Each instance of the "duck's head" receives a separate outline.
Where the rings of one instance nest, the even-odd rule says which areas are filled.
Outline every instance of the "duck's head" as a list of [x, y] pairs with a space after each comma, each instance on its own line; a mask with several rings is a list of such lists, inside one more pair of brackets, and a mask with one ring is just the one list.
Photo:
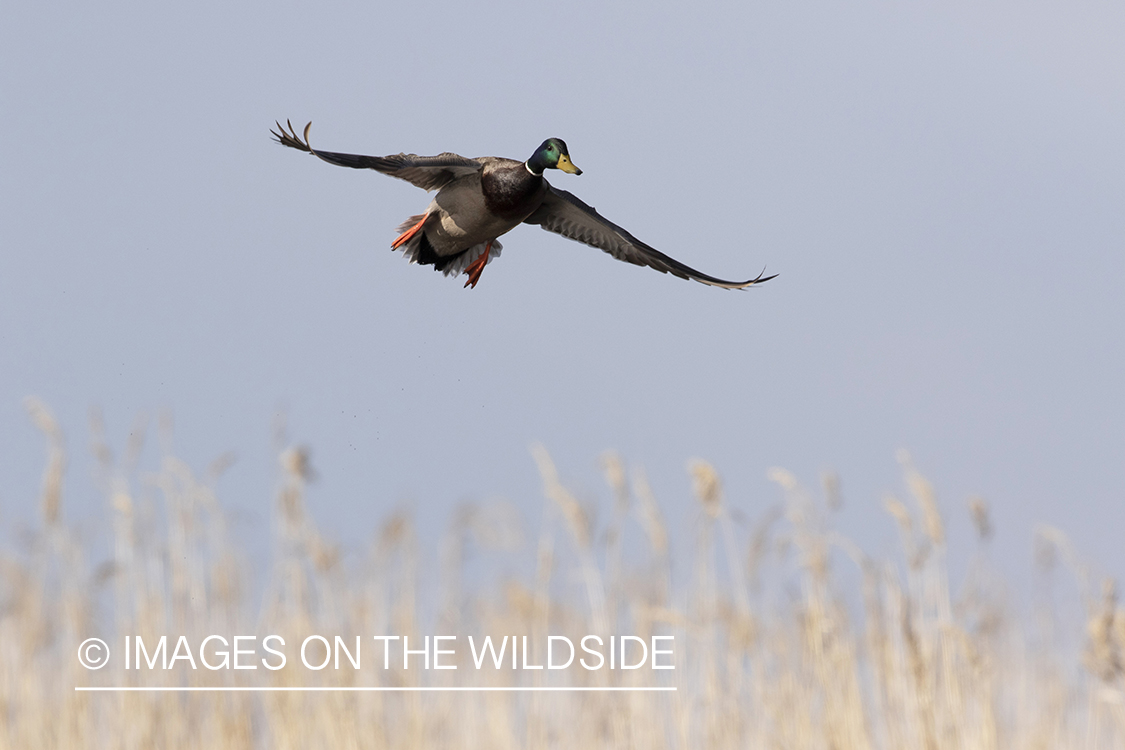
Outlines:
[[571, 162], [565, 142], [557, 138], [549, 138], [541, 144], [526, 163], [527, 168], [534, 174], [541, 175], [545, 169], [554, 168], [572, 174], [579, 175], [583, 172]]

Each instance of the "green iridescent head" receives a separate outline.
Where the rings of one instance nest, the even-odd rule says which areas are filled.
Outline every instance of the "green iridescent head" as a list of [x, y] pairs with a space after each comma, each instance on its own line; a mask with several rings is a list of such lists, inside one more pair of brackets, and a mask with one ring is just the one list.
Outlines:
[[571, 174], [581, 175], [581, 170], [571, 162], [565, 142], [557, 138], [550, 138], [543, 142], [526, 163], [527, 167], [535, 174], [542, 174], [545, 169], [555, 168]]

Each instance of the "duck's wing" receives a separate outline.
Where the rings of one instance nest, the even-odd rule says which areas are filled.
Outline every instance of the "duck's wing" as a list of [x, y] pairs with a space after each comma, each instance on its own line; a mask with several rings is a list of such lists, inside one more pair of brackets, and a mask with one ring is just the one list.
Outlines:
[[621, 260], [713, 286], [731, 289], [740, 289], [770, 280], [776, 276], [760, 276], [746, 281], [728, 281], [704, 274], [662, 253], [631, 235], [628, 231], [604, 218], [594, 208], [567, 191], [550, 186], [540, 207], [524, 221], [529, 224], [538, 224], [544, 229], [600, 249]]
[[340, 153], [314, 150], [309, 143], [308, 136], [311, 122], [304, 128], [303, 137], [297, 135], [292, 125], [287, 121], [288, 129], [277, 122], [278, 132], [270, 130], [276, 141], [282, 145], [310, 153], [331, 164], [358, 169], [372, 169], [387, 175], [404, 180], [428, 191], [439, 189], [454, 179], [480, 171], [482, 162], [452, 153], [445, 153], [435, 156], [421, 156], [401, 153], [382, 157]]

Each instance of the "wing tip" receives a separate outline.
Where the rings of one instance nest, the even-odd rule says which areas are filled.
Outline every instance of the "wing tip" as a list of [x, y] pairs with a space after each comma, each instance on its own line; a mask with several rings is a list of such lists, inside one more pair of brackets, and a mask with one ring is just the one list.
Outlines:
[[274, 140], [281, 145], [293, 148], [310, 153], [315, 154], [315, 151], [311, 147], [308, 137], [311, 126], [311, 121], [304, 127], [304, 140], [296, 133], [291, 121], [287, 119], [287, 126], [282, 126], [279, 121], [275, 121], [278, 130], [276, 132], [271, 129], [270, 132]]
[[765, 276], [765, 267], [763, 271], [755, 278], [743, 283], [739, 288], [747, 288], [754, 285], [764, 283], [777, 277], [780, 274], [773, 274], [769, 276]]
[[757, 277], [741, 282], [734, 282], [711, 278], [687, 277], [708, 285], [730, 290], [740, 290], [748, 288], [752, 286], [764, 283], [775, 278], [780, 274], [774, 274], [766, 277], [764, 269]]

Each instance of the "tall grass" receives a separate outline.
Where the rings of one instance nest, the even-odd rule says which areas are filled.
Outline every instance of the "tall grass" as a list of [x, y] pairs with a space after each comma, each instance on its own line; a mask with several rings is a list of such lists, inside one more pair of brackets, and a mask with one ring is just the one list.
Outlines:
[[[66, 458], [61, 431], [45, 406], [31, 399], [27, 408], [49, 445], [36, 531], [0, 558], [0, 746], [15, 748], [599, 748], [780, 749], [1125, 748], [1125, 610], [1118, 605], [1113, 581], [1095, 581], [1060, 531], [1042, 528], [1035, 539], [1042, 566], [1062, 562], [1074, 573], [1088, 610], [1081, 657], [1068, 657], [1048, 630], [1066, 617], [1022, 618], [1007, 606], [995, 575], [982, 560], [971, 561], [965, 582], [949, 581], [944, 523], [931, 486], [903, 453], [899, 457], [909, 495], [884, 500], [902, 535], [901, 559], [873, 559], [829, 524], [839, 489], [831, 476], [815, 494], [782, 469], [771, 471], [781, 501], [748, 530], [732, 516], [716, 469], [700, 460], [689, 463], [699, 515], [689, 570], [673, 576], [669, 529], [643, 472], [610, 453], [602, 458], [611, 504], [600, 515], [565, 488], [546, 449], [532, 449], [544, 483], [544, 521], [522, 552], [517, 519], [502, 507], [465, 506], [452, 518], [435, 559], [426, 558], [411, 516], [401, 513], [386, 520], [355, 565], [317, 529], [304, 504], [309, 462], [301, 449], [282, 449], [268, 580], [250, 581], [247, 560], [212, 487], [220, 465], [201, 478], [170, 454], [152, 475], [138, 476], [139, 436], [116, 460], [96, 419], [92, 432], [113, 533], [108, 561], [94, 562], [80, 531], [65, 524], [61, 494]], [[384, 668], [373, 635], [404, 634], [416, 645], [427, 635], [527, 635], [535, 645], [556, 634], [578, 639], [587, 634], [675, 635], [675, 671], [473, 670], [461, 640], [457, 671]], [[289, 663], [280, 671], [195, 670], [182, 660], [171, 670], [125, 670], [120, 650], [124, 636], [187, 638], [194, 649], [208, 635], [285, 634]], [[675, 686], [676, 692], [459, 693], [451, 692], [88, 693], [73, 690], [77, 686]], [[363, 638], [364, 668], [306, 670], [295, 656], [300, 637], [313, 633]], [[106, 668], [88, 672], [74, 658], [79, 642], [96, 634], [118, 650]], [[520, 572], [485, 585], [464, 580], [473, 556], [508, 560]], [[986, 504], [974, 499], [970, 510], [983, 545], [992, 532]], [[624, 545], [625, 531], [644, 540], [643, 552]], [[436, 575], [437, 585], [419, 584], [425, 569]]]

